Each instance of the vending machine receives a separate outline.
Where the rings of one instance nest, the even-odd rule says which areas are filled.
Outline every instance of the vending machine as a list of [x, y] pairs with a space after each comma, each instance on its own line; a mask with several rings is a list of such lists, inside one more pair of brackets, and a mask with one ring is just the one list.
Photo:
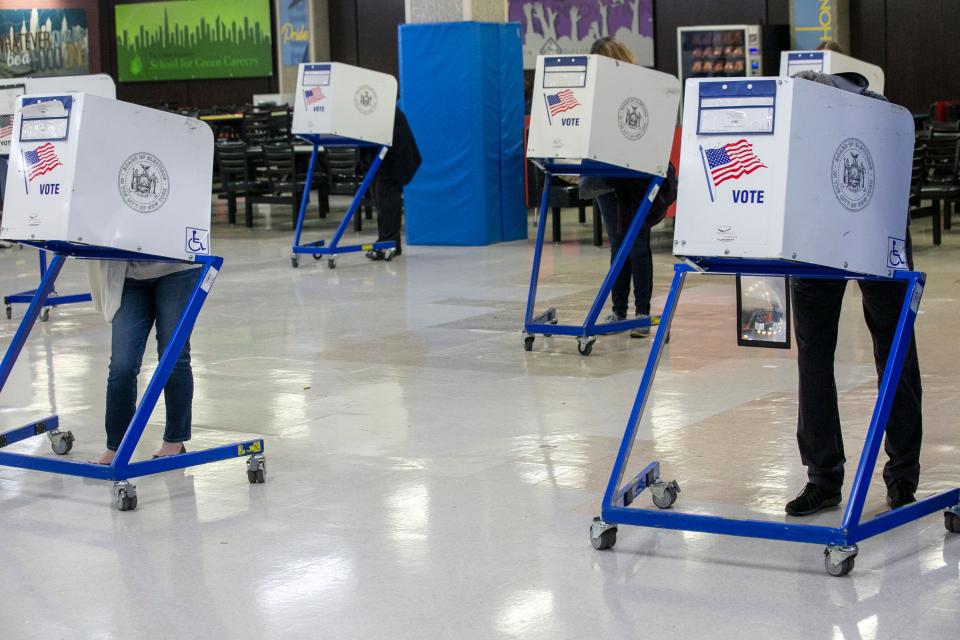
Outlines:
[[856, 73], [862, 76], [867, 80], [869, 89], [880, 94], [884, 94], [884, 73], [882, 68], [846, 55], [831, 51], [782, 51], [780, 62], [780, 75], [790, 77], [801, 71], [811, 70], [826, 74]]
[[789, 25], [714, 25], [678, 27], [678, 70], [681, 83], [688, 78], [761, 76], [772, 73], [777, 67], [781, 51], [790, 47]]

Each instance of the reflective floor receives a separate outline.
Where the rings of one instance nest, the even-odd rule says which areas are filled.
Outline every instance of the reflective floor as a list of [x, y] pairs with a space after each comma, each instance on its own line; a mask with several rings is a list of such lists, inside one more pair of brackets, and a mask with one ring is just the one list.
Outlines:
[[[579, 356], [572, 338], [538, 338], [531, 353], [523, 352], [520, 333], [532, 248], [526, 241], [481, 248], [408, 247], [395, 262], [370, 264], [358, 254], [341, 255], [336, 271], [307, 258], [299, 270], [290, 268], [289, 212], [278, 208], [252, 232], [217, 223], [213, 249], [227, 260], [192, 338], [196, 383], [192, 450], [254, 436], [266, 437], [267, 484], [249, 485], [240, 459], [139, 479], [139, 509], [124, 513], [112, 509], [109, 484], [0, 467], [0, 599], [4, 638], [411, 638], [712, 638], [847, 639], [955, 637], [960, 615], [960, 536], [946, 533], [939, 513], [861, 544], [854, 573], [838, 580], [824, 574], [822, 547], [623, 527], [614, 550], [594, 552], [588, 537], [651, 342], [622, 335], [600, 338], [590, 358]], [[794, 441], [796, 376], [793, 352], [736, 348], [733, 282], [693, 275], [689, 280], [634, 452], [634, 468], [656, 458], [683, 489], [677, 510], [784, 521], [783, 506], [805, 480]], [[83, 460], [101, 451], [109, 328], [88, 304], [55, 309], [49, 322], [38, 326], [0, 399], [0, 428], [6, 429], [55, 412], [78, 439], [70, 458]], [[925, 433], [921, 495], [960, 483], [957, 311], [960, 294], [960, 232], [946, 233], [943, 247], [931, 247], [929, 226], [917, 225], [917, 264], [930, 275], [917, 330], [924, 381]], [[560, 308], [561, 321], [580, 321], [605, 270], [609, 250], [591, 247], [588, 230], [571, 213], [564, 224], [564, 243], [545, 248], [540, 302]], [[875, 377], [856, 287], [848, 288], [837, 365], [851, 477], [875, 395]], [[13, 293], [36, 284], [36, 252], [0, 250], [0, 293]], [[656, 253], [655, 309], [662, 305], [674, 260], [664, 251]], [[147, 457], [159, 443], [164, 416], [160, 406], [136, 456]], [[82, 268], [69, 264], [58, 290], [67, 293], [86, 289]], [[23, 307], [0, 323], [0, 345], [8, 345]], [[12, 450], [52, 455], [44, 438], [13, 445]], [[876, 479], [866, 514], [883, 511], [883, 487]], [[812, 522], [835, 525], [839, 510], [815, 516]], [[310, 234], [329, 234], [335, 221], [311, 225]]]

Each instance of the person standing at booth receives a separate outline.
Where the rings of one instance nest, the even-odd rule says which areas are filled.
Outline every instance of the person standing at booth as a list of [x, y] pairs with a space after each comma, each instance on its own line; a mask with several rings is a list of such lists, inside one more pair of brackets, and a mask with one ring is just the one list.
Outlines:
[[[799, 412], [797, 436], [802, 462], [807, 468], [808, 482], [798, 496], [786, 504], [785, 511], [790, 516], [806, 516], [841, 503], [845, 459], [834, 372], [834, 359], [838, 337], [838, 327], [846, 280], [793, 279], [792, 291], [799, 374]], [[887, 505], [893, 509], [915, 502], [920, 470], [919, 460], [922, 436], [921, 381], [915, 337], [911, 337], [886, 428], [884, 447], [889, 459], [884, 468], [883, 476], [887, 489]], [[879, 384], [892, 346], [906, 290], [906, 282], [860, 280], [859, 285], [862, 293], [864, 317], [872, 337], [875, 363]], [[807, 70], [794, 76], [883, 100], [887, 99], [867, 89], [865, 78], [856, 74], [827, 75]], [[906, 232], [905, 252], [908, 269], [913, 269], [912, 249], [907, 208], [904, 212]]]
[[[400, 109], [396, 107], [393, 131], [393, 143], [387, 152], [376, 175], [372, 186], [374, 202], [377, 208], [378, 242], [396, 241], [396, 248], [391, 255], [381, 249], [372, 249], [365, 254], [367, 258], [375, 261], [389, 259], [402, 254], [401, 243], [401, 219], [403, 203], [403, 189], [414, 177], [421, 163], [421, 156], [411, 129], [405, 116]], [[368, 167], [375, 156], [370, 155], [365, 160]]]
[[[190, 298], [202, 269], [192, 264], [161, 262], [117, 262], [91, 262], [88, 271], [94, 302], [112, 328], [111, 351], [108, 374], [105, 413], [106, 449], [94, 463], [111, 464], [136, 410], [138, 378], [149, 334], [155, 325], [158, 355], [162, 355]], [[193, 392], [194, 388], [188, 339], [178, 357], [164, 389], [166, 424], [162, 444], [153, 457], [163, 457], [187, 452], [184, 443], [191, 438]]]
[[[633, 284], [635, 306], [635, 318], [649, 319], [653, 284], [653, 266], [650, 242], [650, 229], [665, 216], [667, 208], [676, 196], [676, 175], [674, 167], [670, 165], [667, 179], [662, 186], [643, 226], [637, 235], [621, 270], [616, 276], [612, 289], [612, 313], [605, 318], [606, 323], [627, 320], [631, 280]], [[593, 196], [599, 209], [610, 245], [612, 264], [635, 214], [638, 210], [648, 185], [648, 180], [640, 178], [589, 178], [581, 178], [580, 189], [582, 198]], [[591, 45], [590, 54], [600, 55], [631, 64], [637, 64], [636, 58], [627, 46], [615, 38], [607, 36], [599, 39]], [[649, 337], [650, 325], [632, 328], [629, 335], [634, 338]]]

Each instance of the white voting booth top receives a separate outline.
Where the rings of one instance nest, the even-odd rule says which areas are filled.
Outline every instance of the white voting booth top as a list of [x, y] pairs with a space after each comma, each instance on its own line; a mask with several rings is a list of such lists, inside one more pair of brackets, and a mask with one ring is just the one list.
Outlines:
[[209, 126], [198, 120], [85, 93], [20, 96], [17, 100], [0, 238], [13, 241], [67, 242], [184, 260], [210, 253], [211, 185], [214, 137]]
[[881, 67], [857, 59], [837, 52], [822, 50], [817, 51], [781, 51], [780, 70], [780, 76], [791, 77], [800, 71], [811, 70], [826, 74], [831, 74], [855, 72], [863, 76], [868, 82], [868, 88], [880, 94], [884, 94], [884, 73]]
[[562, 160], [564, 164], [589, 160], [658, 176], [666, 176], [674, 134], [680, 97], [680, 83], [675, 76], [598, 55], [574, 55], [570, 56], [539, 56], [536, 65], [527, 153], [529, 158]]
[[391, 146], [398, 88], [397, 80], [391, 75], [341, 63], [300, 63], [294, 102], [292, 133], [299, 136], [313, 136], [326, 139], [327, 143], [356, 141], [379, 145]]
[[[92, 74], [90, 75], [46, 77], [38, 78], [29, 77], [0, 79], [0, 122], [8, 122], [15, 109], [17, 98], [22, 95], [50, 93], [88, 93], [111, 99], [116, 99], [116, 89], [112, 78], [105, 74]], [[2, 126], [0, 130], [0, 155], [5, 156], [9, 154], [12, 127]]]
[[744, 79], [689, 79], [686, 84], [676, 220], [674, 254], [686, 257], [708, 257], [795, 261], [869, 275], [890, 276], [895, 269], [906, 269], [905, 240], [915, 127], [910, 112], [901, 106], [805, 80], [780, 77]]

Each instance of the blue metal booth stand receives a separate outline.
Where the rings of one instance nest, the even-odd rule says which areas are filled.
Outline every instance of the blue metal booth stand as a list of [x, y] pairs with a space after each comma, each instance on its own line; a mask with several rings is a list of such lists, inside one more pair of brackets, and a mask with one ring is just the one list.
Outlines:
[[[48, 321], [51, 308], [58, 306], [92, 301], [91, 295], [87, 293], [81, 294], [58, 295], [54, 289], [47, 298], [39, 316], [40, 321]], [[12, 319], [12, 304], [29, 304], [33, 299], [36, 293], [36, 289], [5, 296], [3, 300], [7, 320]], [[42, 280], [47, 270], [47, 257], [45, 251], [39, 250], [40, 279]]]
[[[42, 434], [48, 434], [54, 453], [61, 456], [68, 454], [75, 440], [71, 431], [61, 431], [57, 415], [42, 418], [24, 426], [0, 433], [0, 465], [112, 481], [115, 506], [122, 511], [135, 509], [137, 505], [136, 487], [129, 479], [234, 458], [247, 456], [247, 473], [250, 484], [265, 482], [264, 440], [254, 439], [178, 455], [134, 462], [130, 460], [177, 359], [193, 328], [203, 305], [223, 263], [221, 257], [197, 255], [195, 261], [202, 265], [202, 271], [174, 332], [143, 395], [112, 464], [104, 465], [2, 451], [9, 445]], [[4, 387], [30, 332], [54, 289], [55, 282], [67, 258], [106, 260], [142, 260], [174, 261], [164, 258], [63, 242], [24, 243], [40, 249], [53, 251], [54, 255], [0, 364], [0, 392]]]
[[[839, 527], [727, 518], [709, 515], [679, 513], [667, 510], [675, 503], [680, 489], [676, 481], [663, 482], [658, 461], [652, 462], [630, 481], [623, 484], [625, 470], [656, 372], [685, 278], [693, 272], [709, 275], [747, 275], [858, 280], [889, 280], [805, 264], [755, 261], [740, 259], [691, 259], [692, 264], [678, 264], [662, 317], [661, 328], [654, 341], [602, 503], [601, 517], [595, 518], [590, 531], [593, 548], [600, 550], [614, 547], [619, 524], [809, 543], [826, 545], [823, 558], [829, 575], [842, 576], [853, 570], [859, 542], [937, 511], [944, 511], [946, 530], [960, 534], [960, 489], [954, 488], [864, 521], [862, 517], [865, 500], [913, 329], [925, 281], [925, 273], [897, 271], [894, 278], [908, 283], [893, 343], [882, 377], [876, 402], [850, 494]], [[656, 509], [642, 509], [631, 505], [645, 489], [649, 489]]]
[[[590, 355], [597, 336], [626, 331], [637, 327], [652, 326], [651, 318], [631, 319], [608, 323], [596, 323], [605, 303], [649, 212], [650, 208], [663, 181], [662, 177], [631, 170], [600, 162], [587, 160], [574, 164], [566, 164], [542, 159], [536, 161], [545, 174], [530, 282], [524, 322], [524, 349], [531, 352], [536, 334], [573, 336], [577, 338], [579, 353], [584, 356]], [[558, 325], [557, 309], [550, 308], [535, 316], [536, 295], [546, 227], [550, 186], [554, 175], [570, 175], [612, 178], [645, 178], [650, 180], [642, 203], [625, 234], [621, 245], [582, 324], [578, 325]]]
[[[335, 270], [338, 253], [347, 253], [374, 250], [385, 250], [387, 261], [393, 259], [396, 249], [396, 241], [389, 241], [364, 244], [344, 245], [339, 244], [353, 217], [361, 205], [364, 195], [369, 188], [388, 150], [387, 146], [336, 136], [298, 135], [313, 146], [308, 166], [308, 170], [294, 235], [291, 263], [294, 268], [299, 267], [299, 254], [311, 254], [316, 261], [328, 255], [328, 267]], [[371, 166], [367, 171], [349, 207], [329, 244], [322, 240], [301, 244], [302, 229], [309, 199], [309, 195], [317, 158], [321, 147], [335, 147], [379, 147], [380, 149]]]

